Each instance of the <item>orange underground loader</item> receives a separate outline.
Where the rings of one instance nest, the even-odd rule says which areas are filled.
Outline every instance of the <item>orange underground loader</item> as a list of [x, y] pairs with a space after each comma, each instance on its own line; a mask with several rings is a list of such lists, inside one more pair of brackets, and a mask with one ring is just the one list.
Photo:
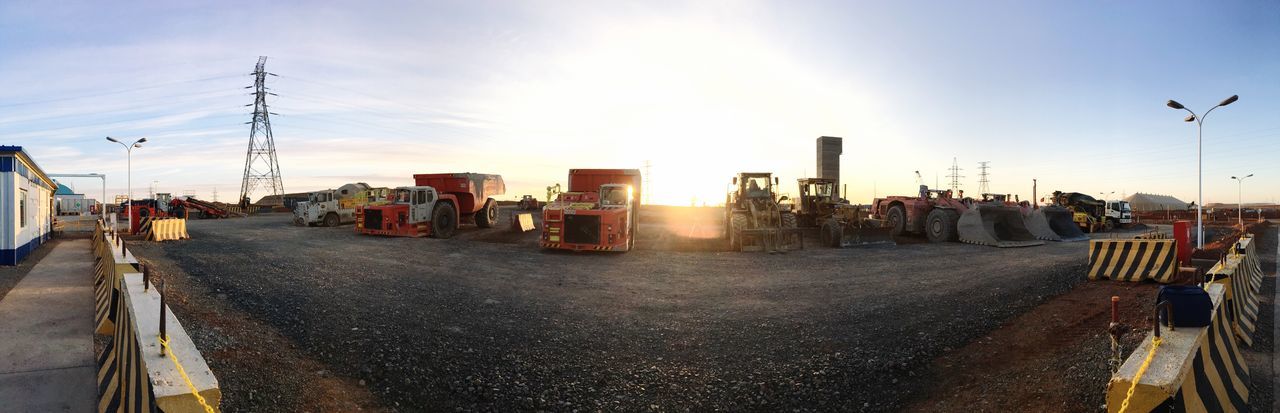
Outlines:
[[505, 185], [501, 175], [466, 173], [415, 174], [415, 186], [394, 188], [390, 204], [357, 206], [355, 232], [364, 234], [394, 236], [450, 238], [460, 224], [473, 224], [481, 228], [490, 228], [497, 222], [498, 206], [492, 197], [505, 194]]
[[638, 169], [570, 169], [568, 181], [568, 191], [561, 193], [543, 208], [543, 229], [539, 244], [542, 248], [581, 251], [629, 251], [634, 247], [641, 190], [641, 175]]

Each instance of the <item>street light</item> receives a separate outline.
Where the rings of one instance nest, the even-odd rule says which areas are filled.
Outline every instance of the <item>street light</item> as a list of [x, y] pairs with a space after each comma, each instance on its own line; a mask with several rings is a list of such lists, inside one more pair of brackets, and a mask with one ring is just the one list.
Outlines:
[[129, 230], [132, 231], [132, 213], [131, 170], [131, 150], [134, 148], [142, 148], [141, 144], [147, 141], [145, 137], [127, 145], [109, 136], [105, 138], [109, 141], [120, 144], [126, 148], [127, 156], [127, 200], [126, 213], [128, 214]]
[[1242, 185], [1244, 180], [1248, 178], [1253, 176], [1253, 174], [1246, 175], [1248, 176], [1240, 177], [1232, 176], [1231, 179], [1238, 181], [1238, 218], [1242, 233], [1244, 231], [1244, 227], [1242, 215]]
[[1204, 236], [1203, 232], [1202, 211], [1203, 198], [1202, 153], [1202, 145], [1203, 119], [1214, 109], [1218, 107], [1226, 106], [1238, 100], [1238, 95], [1233, 95], [1206, 111], [1203, 115], [1198, 116], [1192, 111], [1181, 104], [1173, 100], [1169, 100], [1166, 104], [1169, 108], [1185, 110], [1191, 114], [1183, 120], [1187, 122], [1196, 121], [1198, 126], [1197, 172], [1198, 176], [1198, 192], [1196, 205], [1197, 213], [1197, 249], [1203, 249]]

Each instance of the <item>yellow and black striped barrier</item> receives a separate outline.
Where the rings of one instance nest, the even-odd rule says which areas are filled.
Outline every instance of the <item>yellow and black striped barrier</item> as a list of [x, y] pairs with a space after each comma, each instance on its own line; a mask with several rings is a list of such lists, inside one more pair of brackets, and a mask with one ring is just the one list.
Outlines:
[[1165, 412], [1248, 411], [1250, 378], [1248, 367], [1229, 327], [1224, 302], [1225, 286], [1214, 282], [1207, 289], [1215, 308], [1211, 323], [1208, 327], [1165, 330], [1159, 339], [1150, 333], [1142, 344], [1125, 362], [1109, 382], [1106, 399], [1108, 412]]
[[160, 218], [149, 221], [149, 225], [146, 234], [146, 239], [152, 241], [164, 241], [190, 239], [186, 229], [186, 224], [187, 220], [182, 218]]
[[1107, 279], [1120, 281], [1137, 282], [1149, 279], [1162, 283], [1171, 282], [1177, 271], [1176, 241], [1165, 239], [1102, 239], [1090, 241], [1088, 278], [1092, 280]]
[[137, 262], [112, 232], [100, 223], [94, 234], [94, 253], [97, 259], [95, 270], [95, 287], [97, 334], [111, 336], [103, 352], [97, 355], [98, 367], [97, 382], [99, 397], [98, 412], [218, 412], [221, 396], [218, 382], [202, 356], [177, 319], [163, 302], [159, 292], [144, 277]]
[[1262, 270], [1257, 264], [1257, 255], [1254, 250], [1252, 238], [1242, 237], [1233, 247], [1231, 253], [1206, 273], [1214, 282], [1223, 284], [1226, 288], [1227, 312], [1233, 330], [1244, 346], [1252, 346], [1260, 307], [1258, 297], [1262, 282]]

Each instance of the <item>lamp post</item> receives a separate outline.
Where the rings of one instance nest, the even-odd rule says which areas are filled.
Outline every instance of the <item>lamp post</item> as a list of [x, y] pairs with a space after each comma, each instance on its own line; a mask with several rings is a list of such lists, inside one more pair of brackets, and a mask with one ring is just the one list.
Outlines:
[[1238, 219], [1242, 232], [1244, 231], [1244, 227], [1242, 215], [1242, 185], [1244, 180], [1248, 178], [1253, 176], [1253, 174], [1249, 174], [1249, 175], [1241, 177], [1232, 176], [1230, 179], [1237, 180], [1238, 184]]
[[1198, 128], [1197, 169], [1198, 181], [1198, 192], [1196, 205], [1197, 209], [1197, 249], [1203, 249], [1203, 242], [1204, 240], [1202, 216], [1203, 192], [1202, 160], [1203, 148], [1202, 142], [1203, 120], [1214, 108], [1226, 106], [1238, 100], [1238, 95], [1233, 95], [1215, 106], [1205, 111], [1204, 115], [1197, 116], [1194, 112], [1173, 100], [1169, 100], [1166, 104], [1169, 108], [1185, 110], [1192, 114], [1183, 120], [1189, 122], [1196, 121]]
[[105, 137], [108, 141], [120, 144], [126, 148], [127, 158], [127, 200], [126, 213], [128, 214], [129, 230], [132, 231], [132, 212], [131, 171], [131, 150], [134, 148], [142, 148], [141, 144], [146, 142], [146, 138], [141, 138], [131, 144], [126, 145], [122, 142], [110, 137]]

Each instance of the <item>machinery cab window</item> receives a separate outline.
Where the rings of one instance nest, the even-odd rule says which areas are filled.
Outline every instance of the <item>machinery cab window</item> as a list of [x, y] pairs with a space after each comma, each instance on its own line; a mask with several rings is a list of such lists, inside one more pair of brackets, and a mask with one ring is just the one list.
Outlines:
[[744, 177], [742, 184], [744, 185], [746, 197], [753, 198], [766, 198], [771, 197], [771, 187], [772, 183], [769, 178], [765, 176], [759, 177]]
[[623, 206], [627, 205], [630, 199], [630, 194], [631, 190], [630, 186], [622, 185], [603, 185], [600, 189], [600, 202], [602, 206]]

